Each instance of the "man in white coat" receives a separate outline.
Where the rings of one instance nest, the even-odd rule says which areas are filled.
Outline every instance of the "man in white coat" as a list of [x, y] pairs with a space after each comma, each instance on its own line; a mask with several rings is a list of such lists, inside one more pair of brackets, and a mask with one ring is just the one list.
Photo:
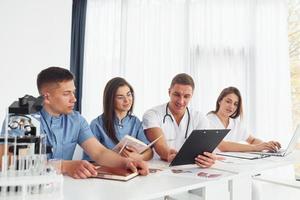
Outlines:
[[[186, 139], [194, 129], [202, 129], [209, 128], [209, 123], [205, 116], [200, 113], [201, 112], [194, 111], [188, 108], [188, 104], [192, 98], [195, 85], [192, 77], [184, 73], [176, 75], [172, 81], [169, 90], [169, 95], [170, 99], [168, 103], [163, 104], [146, 111], [143, 117], [143, 126], [147, 137], [150, 142], [163, 135], [163, 137], [156, 142], [154, 146], [156, 152], [160, 157], [163, 160], [170, 162], [173, 160], [177, 152], [183, 144]], [[216, 157], [213, 153], [205, 152], [204, 155], [198, 155], [195, 159], [195, 163], [201, 167], [206, 168], [211, 166], [215, 163]]]

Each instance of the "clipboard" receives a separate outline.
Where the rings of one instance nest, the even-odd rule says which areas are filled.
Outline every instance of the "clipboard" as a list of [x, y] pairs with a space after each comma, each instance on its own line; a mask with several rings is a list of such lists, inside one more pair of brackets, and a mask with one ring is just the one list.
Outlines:
[[193, 130], [173, 160], [170, 164], [170, 166], [184, 165], [189, 164], [194, 164], [195, 162], [194, 158], [195, 159], [199, 154], [203, 154], [205, 152], [213, 152], [214, 150], [223, 139], [228, 133], [230, 129], [207, 129], [203, 130]]

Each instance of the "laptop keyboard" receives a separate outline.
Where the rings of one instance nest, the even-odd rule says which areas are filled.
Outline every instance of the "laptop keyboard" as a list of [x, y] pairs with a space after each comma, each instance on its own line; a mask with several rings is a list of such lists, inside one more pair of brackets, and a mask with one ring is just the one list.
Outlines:
[[285, 152], [287, 150], [283, 149], [281, 149], [276, 152], [270, 152], [270, 155], [277, 156], [282, 156]]

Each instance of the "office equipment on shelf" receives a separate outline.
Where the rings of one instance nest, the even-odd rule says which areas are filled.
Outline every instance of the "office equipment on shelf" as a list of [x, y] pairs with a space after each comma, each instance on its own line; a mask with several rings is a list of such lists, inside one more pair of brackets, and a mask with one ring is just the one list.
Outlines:
[[47, 160], [47, 154], [51, 148], [47, 146], [46, 134], [41, 133], [40, 128], [40, 124], [38, 112], [42, 107], [43, 97], [36, 98], [32, 96], [26, 95], [25, 96], [14, 102], [9, 106], [4, 125], [5, 132], [0, 135], [0, 188], [0, 196], [5, 196], [13, 197], [17, 199], [21, 197], [23, 198], [28, 197], [31, 195], [40, 194], [52, 195], [56, 198], [61, 198], [63, 193], [62, 194], [63, 179], [62, 175], [58, 173], [58, 169], [54, 168]]
[[182, 146], [181, 148], [173, 160], [170, 164], [170, 166], [193, 164], [195, 163], [195, 157], [206, 152], [213, 152], [214, 150], [227, 134], [230, 130], [231, 129], [211, 129], [209, 130], [193, 130], [193, 131]]

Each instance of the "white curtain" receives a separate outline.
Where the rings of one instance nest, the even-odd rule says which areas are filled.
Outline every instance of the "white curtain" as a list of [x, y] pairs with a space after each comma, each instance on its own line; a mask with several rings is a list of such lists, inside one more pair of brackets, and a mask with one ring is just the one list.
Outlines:
[[252, 133], [263, 139], [276, 138], [284, 143], [288, 140], [291, 133], [291, 110], [290, 85], [287, 42], [287, 7], [286, 0], [141, 0], [88, 0], [87, 15], [84, 67], [83, 115], [90, 121], [102, 112], [102, 97], [103, 89], [107, 81], [115, 76], [121, 76], [127, 79], [134, 87], [136, 96], [135, 114], [141, 118], [143, 113], [153, 106], [166, 102], [168, 98], [168, 88], [173, 76], [181, 72], [186, 72], [192, 75], [196, 83], [196, 88], [193, 100], [192, 107], [206, 113], [214, 108], [216, 99], [222, 89], [229, 86], [236, 86], [241, 90], [245, 111], [245, 119]]
[[248, 125], [248, 129], [255, 135], [263, 139], [268, 140], [276, 138], [286, 144], [290, 138], [292, 129], [291, 112], [291, 102], [290, 75], [288, 59], [287, 20], [287, 8], [286, 1], [282, 0], [226, 0], [228, 1], [216, 0], [211, 1], [207, 0], [192, 0], [190, 6], [190, 42], [191, 46], [190, 50], [192, 71], [200, 88], [196, 95], [197, 102], [193, 102], [194, 106], [201, 110], [209, 108], [213, 109], [218, 95], [223, 88], [229, 86], [235, 86], [239, 88], [242, 94], [245, 112], [244, 117]]
[[84, 67], [83, 114], [90, 120], [98, 115], [102, 112], [102, 95], [106, 82], [114, 76], [121, 76], [127, 79], [134, 89], [136, 98], [134, 113], [141, 118], [146, 109], [165, 102], [168, 100], [168, 87], [174, 75], [181, 72], [186, 72], [186, 65], [188, 56], [187, 49], [188, 48], [186, 40], [188, 31], [184, 26], [186, 26], [186, 12], [184, 0], [122, 0], [90, 0], [87, 6], [87, 16]]

